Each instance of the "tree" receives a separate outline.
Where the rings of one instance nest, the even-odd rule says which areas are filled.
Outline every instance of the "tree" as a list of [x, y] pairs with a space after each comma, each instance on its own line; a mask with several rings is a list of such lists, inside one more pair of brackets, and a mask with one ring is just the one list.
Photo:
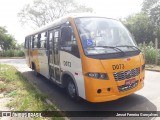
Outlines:
[[154, 26], [155, 24], [155, 27], [159, 27], [156, 25], [160, 25], [160, 0], [144, 0], [143, 2], [142, 11], [148, 14], [150, 17], [153, 23]]
[[150, 19], [146, 14], [141, 12], [141, 13], [136, 14], [131, 16], [128, 16], [123, 22], [133, 35], [135, 39], [137, 42], [138, 43], [143, 43], [141, 42], [146, 41], [148, 44], [151, 40], [152, 42], [155, 38], [154, 33], [154, 26], [153, 26], [151, 21], [150, 20]]
[[143, 12], [148, 13], [152, 7], [153, 8], [159, 1], [160, 0], [143, 0], [142, 9]]
[[34, 0], [33, 4], [32, 5], [30, 4], [25, 5], [23, 9], [18, 13], [18, 17], [20, 18], [20, 23], [21, 21], [22, 25], [28, 24], [32, 26], [33, 28], [38, 27], [40, 27], [47, 24], [47, 23], [51, 22], [60, 17], [68, 13], [77, 12], [75, 13], [82, 12], [92, 12], [92, 8], [87, 7], [83, 5], [81, 5], [77, 3], [73, 0]]
[[[160, 40], [160, 26], [159, 28], [160, 22], [160, 0], [144, 0], [142, 8], [143, 11], [149, 15], [147, 16], [149, 16], [153, 26], [155, 27], [155, 33], [154, 31], [155, 36], [159, 39], [157, 40]], [[159, 45], [160, 47], [160, 42]]]
[[4, 28], [6, 27], [0, 27], [0, 48], [3, 50], [14, 49], [16, 46], [16, 41], [12, 35], [11, 37], [10, 33], [9, 35], [6, 29]]

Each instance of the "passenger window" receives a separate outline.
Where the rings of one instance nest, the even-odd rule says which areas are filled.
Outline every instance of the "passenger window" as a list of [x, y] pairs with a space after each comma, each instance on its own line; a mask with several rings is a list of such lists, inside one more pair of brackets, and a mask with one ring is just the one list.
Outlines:
[[29, 48], [32, 48], [32, 43], [30, 35], [29, 38]]
[[72, 54], [77, 57], [80, 57], [79, 52], [78, 46], [76, 40], [72, 27], [69, 25], [67, 25], [61, 28], [61, 50], [63, 50]]
[[28, 48], [28, 38], [29, 37], [25, 38], [25, 46], [24, 44], [25, 48]]
[[31, 45], [33, 49], [34, 47], [34, 36], [31, 37], [32, 45]]
[[33, 39], [33, 48], [37, 48], [38, 46], [38, 34], [34, 36]]
[[54, 59], [54, 63], [55, 65], [59, 65], [59, 57], [58, 53], [59, 49], [59, 30], [57, 29], [58, 30], [54, 30], [54, 35], [53, 33], [54, 37], [53, 40], [54, 38], [53, 47]]
[[31, 36], [31, 43], [30, 44], [31, 48], [33, 48], [33, 44], [34, 38], [35, 37]]
[[40, 40], [39, 47], [42, 48], [46, 48], [47, 33], [45, 32], [44, 32], [40, 34]]
[[53, 54], [53, 50], [52, 52], [53, 48], [53, 42], [52, 44], [53, 37], [53, 33], [52, 32], [54, 31], [50, 31], [49, 34], [49, 59], [50, 63], [54, 64], [53, 63], [53, 56], [52, 58]]

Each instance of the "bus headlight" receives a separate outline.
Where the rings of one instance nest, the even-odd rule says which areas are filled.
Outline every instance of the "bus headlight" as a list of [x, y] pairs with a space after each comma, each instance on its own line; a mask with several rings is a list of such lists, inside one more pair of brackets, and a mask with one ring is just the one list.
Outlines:
[[92, 78], [93, 78], [105, 80], [108, 80], [109, 79], [107, 73], [98, 73], [94, 72], [90, 72], [85, 75]]

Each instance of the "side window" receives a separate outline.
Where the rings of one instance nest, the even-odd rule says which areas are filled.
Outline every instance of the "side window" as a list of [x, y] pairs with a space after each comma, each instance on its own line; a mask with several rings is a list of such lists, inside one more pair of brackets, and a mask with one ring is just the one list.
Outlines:
[[75, 35], [71, 26], [72, 25], [65, 25], [65, 26], [61, 28], [61, 50], [63, 50], [72, 54], [76, 56], [77, 57], [81, 56], [79, 55], [79, 51], [75, 36]]
[[53, 40], [54, 41], [53, 44], [54, 60], [54, 64], [56, 65], [59, 65], [59, 58], [58, 54], [59, 48], [59, 30], [54, 30], [53, 38], [54, 36]]
[[53, 46], [56, 53], [58, 53], [58, 47], [59, 35], [59, 31], [54, 31], [54, 46]]
[[53, 42], [52, 44], [53, 37], [53, 33], [51, 31], [49, 34], [49, 48], [52, 49], [53, 49]]
[[46, 48], [47, 33], [45, 32], [44, 32], [40, 34], [40, 40], [39, 47], [42, 48]]
[[26, 36], [25, 41], [24, 48], [27, 48], [27, 43], [28, 41]]
[[32, 44], [30, 35], [28, 41], [29, 39], [29, 48], [32, 48], [31, 44]]
[[53, 31], [49, 31], [49, 59], [50, 63], [53, 63], [53, 59], [52, 55], [53, 57], [53, 51], [52, 53], [53, 47], [53, 42], [52, 44], [53, 38]]
[[29, 47], [29, 37], [26, 37], [25, 42], [25, 48], [28, 49]]
[[31, 36], [31, 48], [34, 48], [34, 36]]
[[34, 36], [33, 47], [34, 48], [38, 48], [38, 34]]

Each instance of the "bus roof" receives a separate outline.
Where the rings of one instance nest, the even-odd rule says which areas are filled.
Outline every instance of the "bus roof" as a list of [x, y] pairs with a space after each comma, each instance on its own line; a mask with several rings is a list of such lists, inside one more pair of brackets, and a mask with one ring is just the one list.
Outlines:
[[[89, 13], [70, 13], [72, 14], [65, 15], [65, 16], [55, 20], [52, 22], [46, 25], [41, 27], [42, 28], [38, 28], [38, 30], [36, 30], [27, 35], [26, 36], [26, 37], [32, 35], [36, 34], [37, 33], [42, 32], [52, 27], [53, 27], [53, 28], [62, 24], [66, 22], [67, 22], [68, 18], [73, 18], [88, 17], [105, 17], [103, 16], [97, 15]], [[111, 19], [113, 18], [108, 18]], [[105, 18], [107, 18], [106, 16]]]

